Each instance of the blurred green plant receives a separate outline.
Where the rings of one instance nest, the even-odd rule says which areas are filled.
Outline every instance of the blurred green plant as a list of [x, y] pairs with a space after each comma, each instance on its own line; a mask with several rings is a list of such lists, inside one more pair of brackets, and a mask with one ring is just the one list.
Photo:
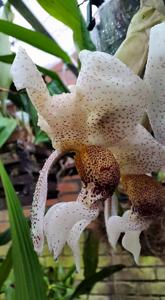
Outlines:
[[67, 26], [71, 28], [73, 32], [73, 37], [77, 50], [80, 51], [84, 49], [87, 49], [92, 51], [96, 50], [95, 46], [92, 41], [90, 37], [90, 33], [88, 32], [86, 23], [82, 15], [77, 2], [76, 0], [53, 0], [55, 1], [47, 0], [37, 0], [40, 5], [51, 15], [57, 19], [62, 22]]
[[95, 230], [87, 230], [85, 233], [85, 239], [83, 249], [83, 253], [84, 271], [84, 275], [85, 279], [91, 276], [96, 272], [98, 264], [99, 248], [99, 242], [100, 240]]
[[92, 289], [96, 283], [103, 280], [108, 277], [109, 277], [115, 273], [120, 271], [126, 266], [118, 264], [120, 265], [114, 265], [107, 267], [103, 268], [102, 270], [95, 273], [91, 276], [87, 278], [80, 282], [80, 283], [76, 288], [74, 292], [69, 299], [70, 300], [76, 299], [77, 296], [84, 295], [89, 295]]
[[10, 36], [12, 36], [37, 48], [47, 53], [52, 54], [60, 58], [65, 62], [67, 63], [71, 63], [71, 60], [67, 53], [54, 41], [45, 35], [39, 32], [36, 32], [18, 25], [17, 25], [5, 20], [0, 20], [0, 32], [1, 32]]
[[69, 299], [69, 298], [74, 291], [75, 277], [75, 266], [71, 266], [67, 271], [59, 264], [57, 264], [56, 267], [45, 267], [43, 268], [44, 272], [44, 278], [46, 283], [47, 295], [48, 299], [51, 300], [55, 300], [53, 299], [60, 300], [65, 300]]
[[17, 120], [13, 119], [15, 118], [4, 117], [0, 115], [0, 148], [2, 147], [11, 135], [15, 129], [17, 125]]
[[[0, 62], [0, 68], [1, 72], [0, 77], [0, 88], [8, 89], [10, 86], [12, 79], [11, 81], [10, 70], [10, 66], [5, 63]], [[11, 53], [10, 46], [9, 36], [5, 35], [2, 33], [0, 33], [0, 55], [10, 54]], [[0, 19], [7, 20], [10, 22], [13, 20], [13, 15], [8, 5], [4, 6], [1, 6], [0, 9]], [[3, 91], [0, 91], [1, 110], [4, 115], [5, 115], [6, 111], [5, 103], [4, 101], [7, 95], [7, 92]]]
[[10, 272], [12, 268], [12, 248], [10, 247], [5, 258], [2, 263], [0, 267], [0, 290], [3, 284], [6, 280], [7, 279]]
[[26, 219], [23, 214], [23, 212], [18, 198], [10, 180], [5, 170], [1, 161], [0, 162], [0, 175], [5, 194], [6, 201], [9, 215], [9, 219], [11, 228], [12, 244], [12, 251], [11, 249], [12, 257], [12, 262], [14, 271], [15, 285], [15, 296], [17, 300], [27, 300], [46, 299], [46, 294], [42, 271], [41, 270], [37, 255], [34, 251], [31, 238], [30, 233], [29, 227]]

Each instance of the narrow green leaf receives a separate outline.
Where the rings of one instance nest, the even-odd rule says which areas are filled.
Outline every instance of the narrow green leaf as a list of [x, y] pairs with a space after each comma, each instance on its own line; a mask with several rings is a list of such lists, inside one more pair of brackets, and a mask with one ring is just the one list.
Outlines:
[[98, 262], [99, 243], [99, 239], [97, 236], [96, 232], [92, 231], [94, 230], [89, 230], [84, 234], [87, 234], [87, 238], [85, 239], [83, 252], [84, 270], [84, 277], [87, 278], [95, 274], [97, 268]]
[[17, 121], [15, 119], [11, 118], [7, 118], [0, 116], [0, 148], [1, 148], [11, 135], [15, 129], [17, 125]]
[[[1, 62], [0, 65], [0, 87], [2, 88], [9, 89], [11, 82], [10, 67], [6, 64]], [[0, 33], [0, 55], [9, 54], [10, 52], [11, 54], [9, 37], [2, 33]], [[5, 20], [12, 21], [12, 16], [11, 12], [7, 6], [4, 6], [0, 7], [0, 19]], [[0, 92], [0, 99], [2, 102], [2, 110], [5, 115], [6, 110], [4, 100], [7, 96], [7, 92]]]
[[11, 239], [11, 232], [10, 228], [9, 228], [4, 231], [5, 232], [0, 233], [0, 246], [7, 244]]
[[78, 4], [76, 0], [64, 0], [66, 1], [60, 0], [37, 0], [40, 5], [51, 15], [57, 19], [62, 22], [73, 30], [73, 35], [74, 41], [77, 47], [78, 51], [85, 49], [91, 50], [95, 50], [95, 46], [92, 41], [89, 33], [84, 19], [78, 6]]
[[[62, 94], [63, 91], [64, 92], [69, 92], [68, 88], [67, 87], [62, 81], [58, 75], [58, 74], [53, 71], [43, 67], [37, 65], [38, 70], [43, 74], [49, 76], [53, 81], [54, 79], [54, 84], [56, 84], [58, 88], [58, 91], [60, 88]], [[13, 61], [15, 57], [15, 54], [10, 54], [12, 55], [8, 55], [0, 56], [0, 61], [3, 62], [10, 64], [12, 64]]]
[[8, 0], [9, 3], [13, 5], [18, 12], [28, 21], [35, 30], [46, 35], [47, 36], [52, 39], [51, 35], [49, 34], [45, 28], [39, 21], [26, 5], [22, 0]]
[[102, 270], [98, 272], [84, 280], [79, 284], [74, 292], [69, 299], [70, 300], [74, 299], [80, 295], [85, 294], [89, 294], [89, 293], [92, 289], [96, 283], [110, 276], [116, 272], [117, 272], [123, 269], [124, 267], [124, 265], [122, 265], [118, 264], [120, 265], [115, 265], [103, 268]]
[[41, 270], [37, 256], [33, 249], [32, 241], [30, 235], [28, 224], [26, 218], [24, 217], [22, 209], [18, 198], [10, 180], [5, 170], [1, 161], [0, 162], [0, 174], [3, 186], [5, 193], [6, 199], [9, 215], [9, 219], [11, 228], [12, 240], [12, 253], [14, 273], [15, 278], [16, 292], [16, 299], [19, 300], [46, 300], [46, 294], [44, 286], [43, 276]]
[[0, 20], [0, 32], [1, 32], [10, 36], [12, 36], [37, 48], [60, 58], [65, 62], [67, 63], [71, 63], [71, 60], [67, 53], [54, 41], [48, 37], [41, 33], [30, 30], [18, 25], [10, 23], [10, 22], [4, 20]]
[[66, 283], [68, 279], [70, 279], [75, 272], [76, 272], [76, 268], [74, 264], [73, 266], [70, 267], [68, 271], [65, 275], [63, 279], [62, 280], [63, 283], [65, 284]]
[[12, 248], [10, 247], [7, 253], [6, 257], [0, 266], [0, 288], [1, 288], [3, 284], [9, 275], [10, 272], [12, 268]]

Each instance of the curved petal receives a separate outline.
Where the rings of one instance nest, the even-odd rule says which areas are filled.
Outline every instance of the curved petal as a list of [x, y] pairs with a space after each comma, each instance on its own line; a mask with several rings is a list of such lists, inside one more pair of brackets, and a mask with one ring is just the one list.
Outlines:
[[[84, 229], [89, 225], [92, 220], [85, 220], [85, 219], [78, 222], [74, 225], [69, 233], [69, 235], [67, 239], [67, 242], [73, 253], [74, 258], [76, 266], [77, 272], [80, 272], [80, 252], [79, 243], [80, 236]], [[97, 218], [97, 215], [96, 216]]]
[[118, 240], [120, 236], [120, 235], [124, 230], [122, 218], [118, 216], [113, 216], [109, 218], [106, 223], [106, 233], [107, 231], [108, 240], [112, 247], [115, 248]]
[[124, 229], [125, 234], [122, 240], [122, 244], [124, 248], [133, 254], [135, 262], [138, 264], [139, 257], [141, 249], [140, 241], [139, 239], [141, 232], [147, 228], [150, 224], [150, 221], [151, 220], [143, 218], [145, 219], [139, 217], [138, 214], [133, 213], [132, 210], [128, 210], [123, 214], [122, 218], [124, 223], [125, 231]]
[[88, 122], [89, 139], [92, 144], [112, 145], [122, 139], [131, 132], [134, 127], [139, 123], [145, 108], [145, 102], [148, 95], [146, 84], [125, 65], [115, 57], [103, 52], [92, 52], [85, 50], [80, 53], [81, 66], [81, 70], [76, 84], [77, 92], [80, 96], [81, 102], [88, 110]]
[[[122, 217], [117, 216], [113, 216], [109, 218], [106, 222], [106, 229], [108, 237], [108, 239], [113, 248], [115, 248], [118, 240], [121, 233], [124, 232], [125, 234], [122, 240], [122, 244], [125, 249], [131, 252], [134, 256], [136, 263], [137, 263], [140, 252], [141, 247], [140, 246], [139, 237], [141, 232], [149, 226], [150, 222], [149, 220], [142, 219], [138, 217], [138, 215], [133, 213], [132, 210], [127, 210], [123, 215]], [[134, 243], [136, 245], [131, 245]]]
[[89, 209], [85, 207], [82, 203], [75, 201], [77, 202], [72, 202], [62, 203], [56, 204], [49, 209], [44, 218], [44, 232], [46, 236], [48, 243], [49, 248], [52, 252], [53, 250], [54, 258], [57, 259], [62, 250], [63, 247], [68, 238], [68, 236], [73, 226], [78, 222], [82, 220], [90, 221], [96, 218], [98, 214], [99, 210], [97, 208], [95, 209]]
[[35, 65], [27, 54], [24, 49], [20, 48], [16, 56], [12, 66], [11, 71], [15, 85], [18, 90], [21, 89], [26, 88], [29, 96], [37, 110], [39, 114], [39, 125], [50, 137], [55, 148], [60, 148], [64, 143], [66, 147], [72, 148], [75, 144], [83, 143], [87, 143], [86, 134], [86, 114], [80, 104], [79, 98], [76, 93], [76, 88], [72, 87], [72, 93], [64, 93], [57, 95], [51, 97], [41, 76]]
[[164, 165], [165, 161], [165, 147], [157, 142], [145, 128], [138, 124], [131, 134], [116, 145], [110, 148], [116, 159], [119, 164], [120, 168], [121, 174], [143, 174], [152, 172], [157, 171]]
[[125, 249], [133, 254], [135, 262], [138, 264], [141, 248], [139, 237], [140, 237], [141, 231], [127, 231], [124, 236], [122, 240], [122, 244]]
[[147, 111], [150, 119], [151, 124], [155, 134], [155, 136], [161, 144], [165, 144], [165, 86], [165, 57], [164, 53], [165, 49], [165, 22], [162, 23], [155, 26], [151, 29], [150, 38], [149, 51], [144, 80], [149, 86], [152, 92], [153, 97], [149, 99]]
[[35, 65], [27, 54], [25, 50], [24, 49], [20, 47], [17, 53], [13, 63], [11, 67], [11, 72], [13, 79], [15, 85], [18, 90], [23, 89], [27, 89], [28, 94], [34, 105], [37, 109], [39, 113], [44, 116], [46, 114], [44, 113], [48, 111], [49, 106], [49, 102], [51, 98], [48, 91], [47, 87], [42, 78], [40, 73]]
[[47, 183], [48, 173], [50, 168], [52, 164], [59, 160], [59, 159], [64, 153], [60, 152], [56, 150], [56, 151], [52, 152], [52, 153], [46, 161], [41, 171], [40, 170], [40, 174], [36, 187], [33, 200], [32, 207], [31, 219], [32, 223], [32, 235], [34, 247], [36, 252], [41, 253], [43, 248], [44, 239], [43, 228], [44, 215], [47, 196]]

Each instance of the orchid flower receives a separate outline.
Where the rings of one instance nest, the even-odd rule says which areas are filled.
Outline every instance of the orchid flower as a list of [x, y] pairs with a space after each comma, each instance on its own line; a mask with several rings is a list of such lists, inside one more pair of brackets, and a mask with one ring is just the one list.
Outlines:
[[[12, 67], [13, 80], [17, 89], [26, 88], [28, 94], [39, 114], [39, 126], [50, 136], [53, 146], [57, 150], [53, 152], [46, 162], [40, 174], [35, 193], [32, 208], [32, 233], [34, 246], [38, 254], [42, 252], [44, 241], [46, 235], [49, 247], [56, 259], [58, 257], [66, 241], [73, 251], [78, 271], [80, 259], [78, 241], [81, 233], [88, 224], [97, 217], [102, 207], [101, 203], [112, 196], [119, 182], [120, 176], [119, 165], [123, 174], [130, 169], [132, 158], [135, 162], [133, 174], [141, 174], [161, 168], [164, 158], [164, 146], [160, 145], [142, 126], [138, 125], [149, 101], [150, 93], [148, 85], [117, 58], [108, 54], [99, 52], [82, 51], [80, 54], [81, 68], [76, 85], [72, 88], [70, 93], [50, 96], [42, 79], [34, 64], [23, 49], [19, 49]], [[77, 169], [82, 181], [82, 189], [76, 202], [54, 204], [45, 215], [45, 207], [47, 195], [47, 178], [49, 169], [62, 155], [69, 151], [75, 152], [75, 160]], [[150, 167], [147, 162], [150, 157]]]
[[[114, 146], [110, 148], [116, 159], [119, 164], [121, 173], [122, 183], [132, 205], [130, 210], [124, 213], [122, 217], [116, 216], [109, 216], [106, 212], [105, 214], [106, 228], [109, 241], [114, 248], [121, 233], [124, 232], [125, 234], [122, 240], [122, 246], [133, 254], [136, 262], [138, 262], [141, 248], [139, 238], [141, 231], [147, 229], [154, 218], [163, 212], [163, 206], [165, 202], [165, 189], [163, 186], [150, 176], [144, 175], [158, 170], [165, 164], [165, 147], [162, 145], [165, 144], [165, 124], [164, 120], [165, 96], [165, 57], [164, 53], [165, 47], [165, 41], [164, 37], [165, 33], [165, 23], [162, 23], [153, 27], [151, 30], [149, 48], [149, 53], [144, 80], [150, 91], [151, 97], [147, 98], [147, 106], [146, 110], [149, 116], [154, 133], [157, 140], [152, 137], [140, 124], [136, 126], [131, 135], [127, 137]], [[108, 203], [105, 207], [105, 211], [106, 211]]]
[[[105, 144], [113, 145], [131, 132], [141, 118], [145, 107], [145, 101], [148, 94], [148, 90], [141, 79], [132, 72], [122, 63], [116, 58], [104, 53], [84, 51], [80, 53], [81, 66], [81, 70], [75, 87], [73, 87], [71, 93], [54, 96], [50, 96], [42, 79], [34, 64], [23, 49], [19, 49], [12, 67], [12, 74], [17, 89], [21, 89], [26, 88], [29, 95], [39, 114], [39, 126], [49, 135], [52, 140], [53, 146], [57, 149], [49, 158], [46, 162], [40, 174], [35, 193], [32, 208], [32, 233], [35, 250], [41, 254], [44, 242], [44, 236], [47, 237], [49, 247], [56, 259], [65, 244], [66, 240], [74, 252], [78, 270], [79, 254], [77, 243], [80, 232], [95, 218], [96, 218], [100, 209], [100, 202], [111, 196], [119, 182], [120, 173], [118, 164], [110, 150], [104, 148]], [[83, 186], [77, 201], [73, 203], [69, 203], [65, 204], [61, 203], [52, 207], [45, 215], [45, 206], [47, 194], [47, 181], [48, 171], [53, 163], [67, 151], [74, 151], [76, 154], [75, 159], [77, 168], [83, 182]], [[128, 77], [128, 81], [123, 80]], [[54, 221], [49, 222], [49, 219]]]
[[105, 211], [105, 217], [106, 229], [109, 241], [114, 249], [121, 233], [125, 233], [122, 242], [123, 247], [127, 250], [133, 254], [136, 263], [138, 263], [141, 248], [139, 239], [142, 231], [147, 229], [150, 225], [154, 218], [158, 216], [163, 212], [163, 208], [165, 201], [165, 187], [163, 186], [152, 177], [147, 175], [123, 175], [122, 178], [122, 182], [124, 189], [129, 197], [131, 204], [131, 209], [125, 212], [122, 217], [117, 216], [117, 215], [109, 217], [108, 200], [106, 200]]

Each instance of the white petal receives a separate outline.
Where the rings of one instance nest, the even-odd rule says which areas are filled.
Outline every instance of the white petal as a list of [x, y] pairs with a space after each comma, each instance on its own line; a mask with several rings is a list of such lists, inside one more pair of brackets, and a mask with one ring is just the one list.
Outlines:
[[108, 237], [108, 239], [113, 248], [115, 248], [120, 235], [123, 232], [127, 233], [128, 232], [140, 232], [148, 227], [150, 223], [150, 221], [140, 219], [137, 215], [132, 212], [132, 210], [127, 210], [123, 215], [122, 217], [117, 216], [113, 216], [109, 218], [106, 222], [106, 229]]
[[54, 254], [54, 258], [57, 259], [62, 250], [63, 247], [68, 238], [69, 233], [72, 228], [75, 224], [81, 220], [86, 220], [90, 222], [91, 220], [95, 219], [99, 211], [98, 209], [89, 209], [79, 202], [74, 202], [60, 203], [51, 207], [46, 214], [44, 220], [44, 232], [47, 238], [49, 248]]
[[52, 153], [46, 161], [41, 171], [40, 170], [40, 175], [37, 183], [34, 195], [34, 197], [32, 205], [32, 212], [31, 216], [32, 226], [32, 235], [34, 247], [36, 252], [40, 253], [42, 252], [44, 240], [43, 229], [43, 222], [44, 218], [45, 206], [47, 198], [47, 179], [49, 170], [52, 164], [56, 162], [63, 154], [56, 150], [56, 151], [52, 152]]
[[[58, 95], [53, 96], [51, 102], [51, 108], [54, 117], [51, 124], [52, 128], [52, 135], [55, 141], [56, 141], [60, 144], [63, 140], [67, 145], [72, 145], [74, 150], [75, 145], [84, 143], [87, 144], [86, 133], [86, 111], [85, 111], [78, 94], [77, 93], [75, 87], [71, 93], [65, 93]], [[49, 123], [49, 116], [46, 121]]]
[[152, 92], [153, 96], [149, 99], [147, 111], [150, 119], [151, 124], [155, 134], [155, 136], [161, 144], [165, 144], [165, 22], [152, 27], [150, 35], [149, 51], [147, 65], [146, 64], [145, 78], [144, 76], [145, 81], [149, 86]]
[[49, 106], [48, 104], [51, 97], [48, 92], [46, 85], [43, 80], [40, 74], [35, 65], [27, 54], [25, 50], [23, 48], [19, 48], [11, 68], [11, 72], [13, 79], [15, 85], [18, 90], [26, 88], [29, 95], [29, 96], [33, 103], [36, 107], [39, 112], [44, 116], [44, 111], [48, 111], [47, 110]]
[[127, 231], [124, 236], [122, 240], [122, 244], [124, 248], [133, 254], [135, 262], [136, 262], [137, 265], [138, 263], [139, 257], [141, 249], [140, 241], [139, 238], [141, 231]]
[[146, 86], [142, 79], [136, 75], [125, 65], [115, 57], [103, 52], [92, 52], [84, 50], [80, 53], [81, 69], [77, 82], [76, 87], [82, 103], [87, 108], [89, 113], [88, 120], [89, 140], [93, 143], [110, 145], [115, 143], [122, 139], [131, 132], [134, 127], [140, 120], [144, 111], [146, 98], [148, 97], [148, 91]]
[[123, 232], [124, 228], [123, 226], [122, 228], [122, 218], [118, 216], [114, 216], [110, 217], [106, 223], [106, 229], [109, 242], [113, 248], [115, 248], [120, 235]]
[[67, 242], [71, 249], [73, 253], [74, 258], [76, 266], [77, 272], [80, 272], [80, 251], [79, 242], [80, 236], [84, 229], [89, 225], [92, 220], [85, 220], [85, 219], [78, 222], [74, 225], [69, 233], [69, 235], [67, 241]]
[[141, 249], [140, 241], [139, 238], [142, 231], [148, 228], [151, 222], [151, 220], [144, 219], [140, 218], [139, 217], [138, 215], [132, 212], [132, 210], [128, 210], [123, 214], [122, 218], [124, 223], [125, 231], [124, 229], [125, 234], [122, 240], [122, 244], [124, 248], [133, 254], [135, 262], [138, 264], [139, 257]]
[[31, 100], [36, 108], [39, 114], [39, 126], [49, 135], [52, 140], [53, 146], [57, 149], [64, 141], [66, 145], [72, 146], [76, 143], [87, 142], [86, 138], [86, 129], [85, 114], [83, 110], [83, 105], [81, 108], [79, 98], [76, 93], [76, 89], [74, 86], [71, 93], [63, 93], [59, 95], [55, 95], [51, 97], [48, 92], [47, 88], [40, 74], [35, 65], [27, 54], [24, 49], [20, 48], [17, 54], [12, 66], [11, 71], [15, 85], [17, 89], [21, 89], [26, 88], [29, 96]]
[[164, 165], [165, 161], [165, 147], [158, 143], [145, 128], [140, 125], [138, 125], [129, 136], [116, 145], [110, 148], [116, 159], [119, 164], [120, 168], [122, 174], [143, 174], [152, 172], [157, 171]]

